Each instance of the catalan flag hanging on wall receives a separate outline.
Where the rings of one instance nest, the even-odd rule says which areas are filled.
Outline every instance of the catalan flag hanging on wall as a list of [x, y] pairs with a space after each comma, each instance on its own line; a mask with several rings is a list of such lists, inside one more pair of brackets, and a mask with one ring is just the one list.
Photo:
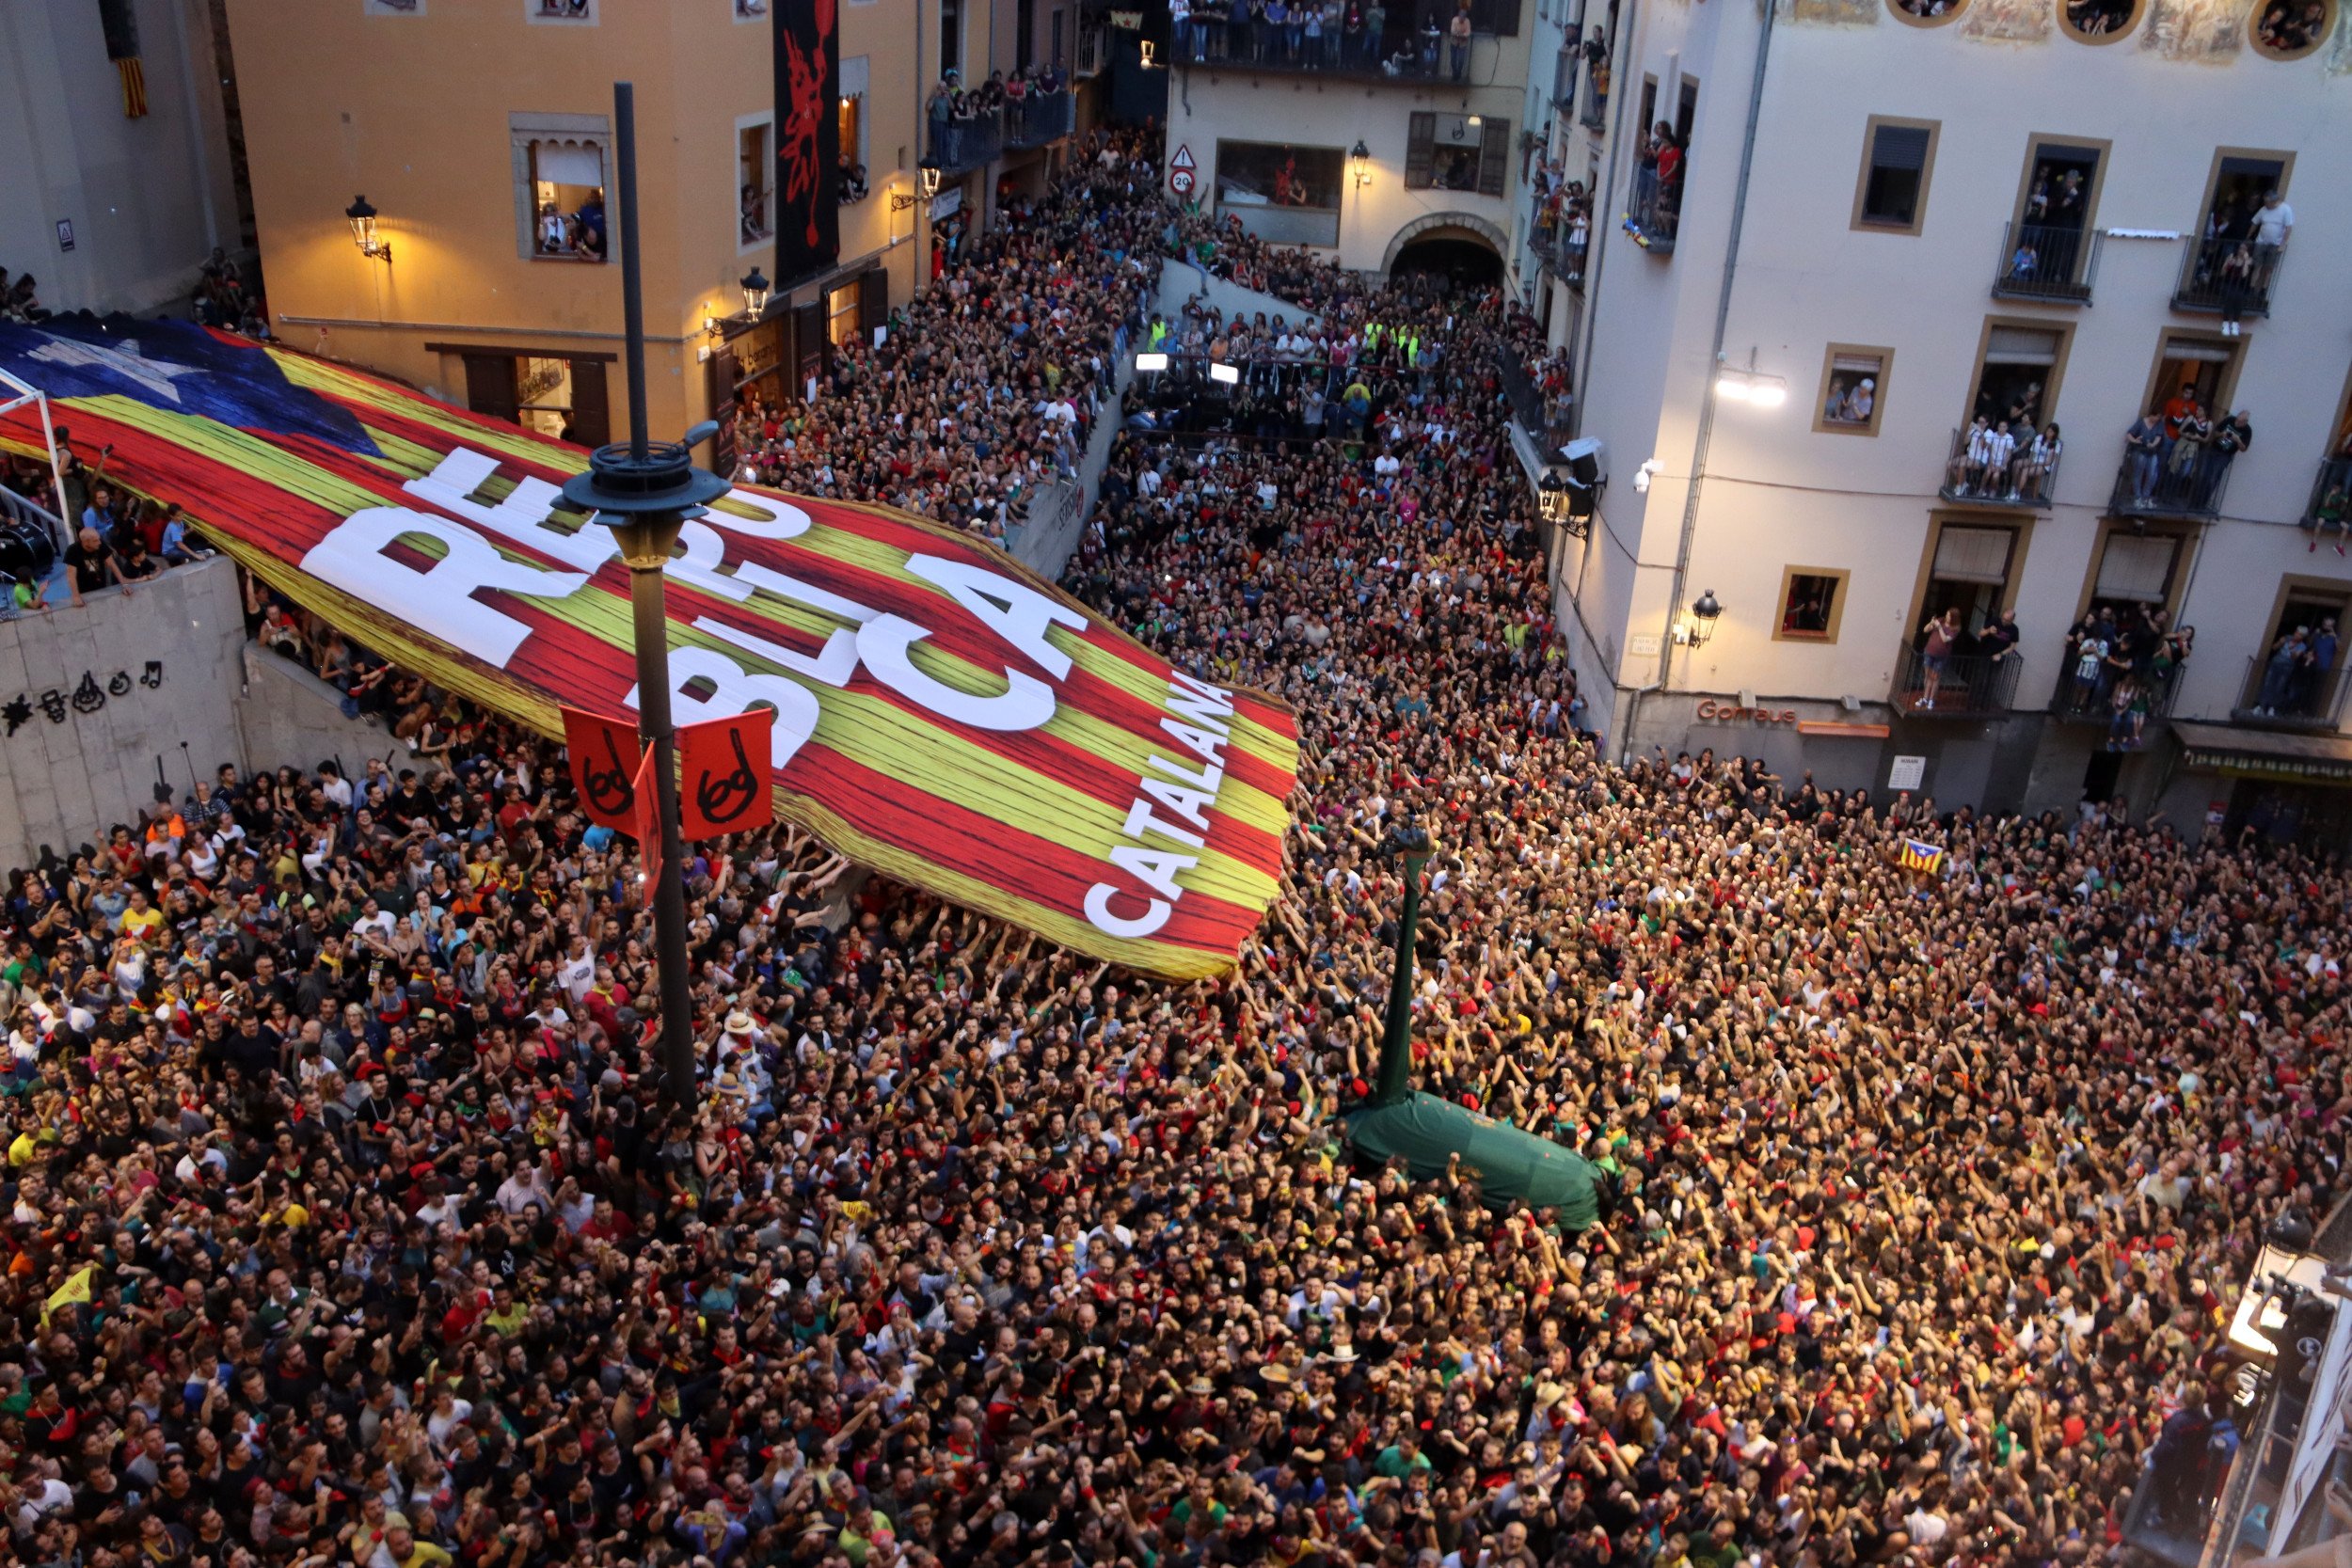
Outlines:
[[126, 118], [135, 119], [147, 117], [149, 109], [136, 22], [133, 0], [98, 0], [107, 56], [116, 66], [119, 76]]
[[[685, 530], [668, 586], [674, 713], [681, 725], [771, 707], [776, 716], [758, 767], [777, 812], [863, 864], [1098, 958], [1173, 978], [1227, 970], [1276, 895], [1297, 760], [1296, 718], [1281, 701], [1178, 670], [984, 542], [903, 513], [738, 486]], [[210, 538], [285, 596], [407, 668], [552, 737], [564, 735], [564, 705], [623, 718], [636, 711], [628, 576], [609, 530], [559, 509], [561, 483], [586, 467], [587, 451], [301, 354], [182, 324], [114, 317], [0, 325], [0, 367], [41, 389], [84, 447], [111, 446], [110, 481], [183, 508]], [[23, 414], [0, 417], [0, 451], [39, 451], [41, 431]]]
[[1941, 872], [1946, 853], [1946, 847], [1908, 838], [1904, 841], [1900, 853], [1900, 863], [1906, 869], [1921, 875], [1931, 876]]

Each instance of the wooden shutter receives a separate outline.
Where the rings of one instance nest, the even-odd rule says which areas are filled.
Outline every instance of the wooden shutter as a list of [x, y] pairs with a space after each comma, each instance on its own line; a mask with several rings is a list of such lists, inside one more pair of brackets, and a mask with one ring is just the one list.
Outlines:
[[793, 312], [795, 360], [790, 393], [796, 399], [804, 393], [806, 381], [812, 376], [822, 377], [826, 366], [828, 346], [825, 335], [825, 310], [820, 300], [795, 309]]
[[1425, 189], [1433, 185], [1436, 114], [1429, 111], [1413, 111], [1409, 117], [1408, 136], [1404, 179], [1406, 188]]
[[469, 353], [463, 356], [466, 372], [468, 406], [473, 412], [517, 423], [518, 408], [515, 359], [510, 356]]
[[708, 415], [720, 427], [712, 445], [711, 467], [714, 471], [731, 479], [739, 455], [737, 436], [738, 412], [736, 386], [739, 377], [739, 363], [732, 347], [716, 347], [706, 364]]
[[875, 265], [866, 269], [860, 277], [860, 325], [866, 341], [870, 346], [874, 331], [887, 325], [889, 309], [889, 276], [886, 266]]
[[1500, 197], [1504, 194], [1511, 155], [1511, 123], [1506, 118], [1489, 116], [1485, 120], [1482, 130], [1483, 139], [1479, 170], [1479, 190], [1482, 195]]
[[608, 444], [612, 439], [607, 363], [601, 360], [574, 358], [570, 362], [573, 404], [571, 420], [577, 442], [592, 448]]

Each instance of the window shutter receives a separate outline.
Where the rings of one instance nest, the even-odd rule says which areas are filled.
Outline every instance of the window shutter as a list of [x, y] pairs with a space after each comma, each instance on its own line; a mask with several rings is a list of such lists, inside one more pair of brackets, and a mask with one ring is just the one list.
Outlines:
[[1872, 155], [1873, 166], [1886, 169], [1917, 172], [1925, 168], [1931, 133], [1925, 128], [1882, 125], [1877, 128]]
[[575, 358], [569, 361], [572, 394], [572, 423], [577, 443], [592, 448], [604, 445], [611, 441], [610, 409], [606, 362], [598, 360]]
[[2180, 541], [2172, 537], [2111, 534], [2103, 556], [2093, 597], [2155, 603], [2163, 600]]
[[1932, 574], [1937, 579], [1997, 585], [2006, 583], [2013, 534], [2006, 529], [1946, 526], [1939, 534]]
[[1984, 358], [1985, 364], [2055, 365], [2060, 336], [2056, 330], [2002, 326], [1994, 326], [1991, 332]]
[[1482, 195], [1499, 197], [1503, 196], [1511, 160], [1510, 121], [1506, 119], [1489, 116], [1484, 122], [1478, 189]]
[[794, 343], [796, 355], [794, 379], [789, 388], [790, 395], [797, 398], [803, 393], [805, 381], [812, 376], [821, 376], [825, 369], [828, 346], [825, 334], [825, 317], [822, 303], [813, 302], [794, 309]]
[[471, 411], [515, 423], [518, 413], [515, 361], [510, 356], [469, 354], [463, 356], [467, 378], [468, 406]]
[[1404, 180], [1405, 188], [1428, 189], [1433, 184], [1436, 114], [1429, 111], [1415, 111], [1410, 114]]
[[1871, 355], [1836, 354], [1832, 358], [1832, 372], [1874, 377], [1882, 376], [1883, 360], [1879, 356]]
[[534, 176], [540, 182], [564, 185], [599, 187], [605, 183], [601, 152], [596, 146], [574, 143], [542, 142], [533, 144]]
[[737, 427], [739, 417], [735, 388], [739, 377], [739, 363], [731, 347], [716, 347], [707, 364], [709, 417], [718, 422], [720, 428], [712, 442], [711, 469], [731, 480], [739, 456]]
[[887, 324], [889, 306], [889, 277], [886, 267], [871, 266], [860, 276], [860, 325], [866, 341], [870, 346], [874, 331]]

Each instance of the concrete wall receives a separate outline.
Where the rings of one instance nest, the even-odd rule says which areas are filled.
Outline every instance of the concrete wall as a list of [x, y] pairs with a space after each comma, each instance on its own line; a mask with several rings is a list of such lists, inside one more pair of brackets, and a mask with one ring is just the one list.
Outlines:
[[294, 766], [310, 771], [322, 760], [333, 759], [348, 778], [360, 776], [369, 758], [384, 758], [393, 772], [415, 765], [412, 752], [384, 729], [342, 716], [339, 691], [288, 658], [248, 642], [243, 647], [239, 671], [246, 687], [240, 708], [240, 739], [245, 757], [255, 767]]
[[1156, 309], [1173, 319], [1197, 295], [1206, 307], [1222, 311], [1228, 320], [1264, 312], [1270, 320], [1279, 313], [1294, 324], [1313, 324], [1319, 320], [1317, 313], [1277, 296], [1215, 277], [1195, 264], [1169, 258], [1163, 264]]
[[[61, 851], [100, 837], [112, 824], [135, 822], [160, 774], [179, 799], [191, 787], [190, 767], [206, 778], [224, 761], [245, 762], [237, 717], [244, 631], [234, 566], [219, 561], [169, 573], [127, 596], [118, 590], [90, 595], [81, 610], [66, 608], [0, 623], [0, 705], [25, 698], [32, 713], [0, 742], [0, 865], [29, 865], [46, 845]], [[53, 721], [40, 703], [46, 692], [65, 699], [62, 720]], [[160, 685], [146, 685], [151, 659], [161, 663]], [[108, 689], [127, 676], [128, 690]]]
[[[125, 116], [119, 77], [106, 52], [95, 0], [14, 0], [0, 8], [0, 266], [37, 277], [42, 304], [58, 310], [85, 308], [145, 311], [174, 303], [194, 287], [200, 263], [215, 244], [236, 252], [241, 245], [208, 8], [199, 0], [151, 0], [135, 8], [150, 113], [135, 120]], [[72, 224], [74, 249], [63, 250], [56, 227], [60, 220]]]

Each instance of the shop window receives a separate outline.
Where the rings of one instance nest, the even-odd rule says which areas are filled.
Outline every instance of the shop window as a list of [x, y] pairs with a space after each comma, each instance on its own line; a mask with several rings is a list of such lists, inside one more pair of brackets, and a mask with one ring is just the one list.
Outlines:
[[1893, 355], [1892, 349], [1832, 343], [1827, 350], [1814, 429], [1826, 433], [1871, 436], [1878, 434]]
[[1851, 222], [1852, 228], [1917, 234], [1923, 225], [1929, 184], [1940, 126], [1938, 121], [1900, 119], [1873, 116], [1866, 128], [1865, 153]]
[[1493, 196], [1502, 196], [1511, 163], [1510, 122], [1504, 118], [1422, 112], [1409, 117], [1405, 186]]
[[768, 242], [773, 235], [773, 185], [775, 166], [771, 142], [772, 115], [759, 115], [739, 120], [737, 132], [737, 182], [739, 189], [739, 245], [747, 247]]
[[1836, 641], [1850, 573], [1842, 569], [1791, 565], [1785, 569], [1780, 594], [1780, 612], [1774, 640], [1828, 642]]
[[611, 438], [606, 358], [587, 356], [545, 356], [458, 345], [426, 344], [428, 349], [459, 356], [464, 366], [468, 406], [475, 412], [514, 422], [541, 435], [587, 446], [602, 445]]

